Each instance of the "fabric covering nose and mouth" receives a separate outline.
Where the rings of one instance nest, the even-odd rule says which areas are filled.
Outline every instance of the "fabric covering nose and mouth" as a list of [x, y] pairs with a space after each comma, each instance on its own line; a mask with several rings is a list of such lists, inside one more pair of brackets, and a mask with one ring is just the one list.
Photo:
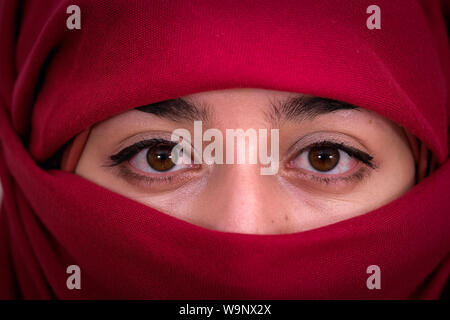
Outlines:
[[[387, 0], [376, 1], [381, 10], [381, 30], [369, 30], [366, 25], [368, 1], [272, 1], [254, 2], [246, 1], [55, 1], [5, 1], [0, 1], [0, 139], [0, 173], [4, 194], [0, 217], [0, 298], [84, 298], [142, 298], [153, 299], [176, 298], [355, 298], [359, 299], [396, 298], [440, 298], [450, 273], [450, 208], [448, 197], [450, 186], [450, 165], [448, 161], [449, 90], [450, 60], [446, 22], [450, 14], [448, 1], [411, 1], [399, 3]], [[96, 185], [72, 173], [48, 168], [47, 164], [75, 136], [99, 121], [132, 108], [197, 92], [237, 87], [260, 88], [302, 93], [344, 101], [377, 112], [404, 127], [432, 151], [441, 167], [403, 196], [387, 205], [358, 217], [306, 232], [281, 235], [249, 235], [212, 231], [179, 220]], [[74, 4], [81, 8], [81, 29], [66, 29], [67, 7]], [[377, 264], [381, 271], [381, 289], [368, 290], [366, 268]], [[81, 290], [69, 290], [66, 284], [70, 264], [81, 268]]]

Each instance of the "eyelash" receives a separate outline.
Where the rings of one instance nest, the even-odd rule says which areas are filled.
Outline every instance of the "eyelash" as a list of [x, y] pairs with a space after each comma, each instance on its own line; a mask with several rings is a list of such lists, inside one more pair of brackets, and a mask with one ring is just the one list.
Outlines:
[[307, 175], [309, 179], [315, 182], [316, 182], [328, 185], [329, 184], [337, 183], [341, 182], [348, 183], [355, 181], [362, 181], [369, 173], [367, 169], [367, 167], [362, 167], [357, 171], [350, 176], [336, 177], [332, 177], [320, 176], [312, 174], [301, 174], [303, 175]]
[[150, 186], [153, 184], [158, 183], [169, 183], [173, 182], [176, 178], [176, 175], [160, 176], [151, 177], [138, 174], [132, 171], [127, 167], [122, 167], [119, 173], [120, 176], [128, 179], [131, 181], [142, 182]]
[[[322, 183], [327, 185], [331, 183], [344, 182], [361, 181], [369, 173], [367, 168], [376, 169], [372, 156], [367, 153], [342, 143], [324, 140], [322, 141], [313, 143], [295, 153], [294, 159], [304, 153], [315, 147], [324, 147], [335, 148], [344, 151], [352, 158], [354, 158], [366, 165], [366, 167], [362, 167], [351, 175], [350, 176], [334, 177], [329, 177], [312, 173], [302, 174], [303, 176], [307, 176], [311, 181]], [[125, 148], [115, 154], [110, 156], [110, 163], [106, 166], [111, 167], [118, 166], [134, 157], [136, 154], [145, 149], [149, 149], [161, 143], [177, 145], [173, 142], [165, 139], [154, 138], [154, 139], [143, 140]], [[150, 185], [156, 183], [169, 183], [175, 180], [177, 175], [164, 175], [152, 177], [139, 174], [134, 172], [126, 166], [121, 166], [120, 175], [126, 178], [130, 178], [134, 181], [142, 181]]]
[[302, 149], [295, 154], [299, 155], [303, 152], [307, 151], [315, 147], [321, 147], [326, 148], [326, 147], [339, 149], [347, 153], [350, 157], [355, 158], [368, 166], [373, 169], [376, 167], [372, 160], [373, 160], [373, 157], [367, 153], [352, 147], [348, 146], [343, 143], [332, 142], [330, 141], [325, 140], [313, 143]]
[[148, 140], [143, 140], [136, 143], [123, 149], [117, 153], [111, 156], [110, 157], [111, 162], [110, 166], [117, 166], [125, 161], [129, 160], [139, 152], [145, 149], [154, 147], [159, 144], [164, 143], [169, 143], [175, 145], [175, 143], [164, 139], [150, 139]]

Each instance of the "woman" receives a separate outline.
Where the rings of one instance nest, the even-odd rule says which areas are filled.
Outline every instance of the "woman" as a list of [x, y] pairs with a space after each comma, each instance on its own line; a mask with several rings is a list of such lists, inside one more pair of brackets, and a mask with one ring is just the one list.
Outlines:
[[[370, 211], [387, 203], [409, 190], [415, 183], [414, 158], [406, 136], [398, 126], [372, 112], [335, 101], [260, 89], [230, 89], [194, 94], [184, 98], [160, 102], [119, 114], [100, 123], [76, 142], [86, 141], [81, 154], [66, 156], [64, 163], [77, 163], [74, 172], [97, 184], [176, 217], [210, 229], [233, 232], [273, 234], [290, 233], [312, 229]], [[256, 133], [258, 126], [277, 129], [276, 141], [270, 141], [277, 164], [271, 164], [272, 172], [265, 173], [250, 160], [251, 149], [257, 151], [260, 137]], [[191, 151], [189, 161], [195, 153], [197, 162], [175, 164], [170, 157], [176, 143], [171, 140], [171, 134], [180, 127], [188, 131]], [[206, 141], [202, 144], [203, 134], [208, 135], [209, 127], [220, 132], [216, 138], [216, 151], [225, 153], [207, 164], [204, 154], [210, 144]], [[248, 147], [242, 150], [244, 160], [239, 163], [234, 157], [239, 139], [246, 139]], [[231, 128], [241, 128], [247, 136], [230, 135]], [[194, 121], [201, 125], [196, 131]], [[250, 134], [255, 133], [252, 141]]]
[[[325, 3], [288, 1], [275, 4], [269, 2], [256, 6], [241, 2], [158, 3], [80, 2], [81, 29], [66, 29], [68, 2], [55, 1], [48, 9], [33, 1], [22, 6], [5, 1], [1, 8], [2, 38], [7, 39], [2, 55], [1, 110], [1, 178], [4, 189], [1, 220], [1, 295], [8, 298], [440, 298], [450, 271], [449, 207], [445, 197], [449, 188], [448, 131], [449, 45], [444, 22], [445, 2], [411, 2], [410, 7], [395, 7], [390, 1], [379, 1], [381, 29], [370, 29], [366, 23], [368, 2], [360, 1], [350, 6], [331, 1]], [[243, 153], [235, 146], [228, 148], [227, 129], [255, 133], [255, 140], [245, 137]], [[213, 139], [197, 132], [215, 129], [214, 142], [223, 138], [224, 151], [205, 152]], [[71, 287], [66, 280], [75, 264], [81, 271], [81, 286]], [[193, 152], [171, 153], [179, 141]], [[267, 142], [267, 161], [261, 161], [261, 141]], [[247, 161], [256, 148], [259, 162]], [[261, 174], [261, 167], [272, 168], [271, 174]], [[266, 140], [259, 129], [267, 129]]]

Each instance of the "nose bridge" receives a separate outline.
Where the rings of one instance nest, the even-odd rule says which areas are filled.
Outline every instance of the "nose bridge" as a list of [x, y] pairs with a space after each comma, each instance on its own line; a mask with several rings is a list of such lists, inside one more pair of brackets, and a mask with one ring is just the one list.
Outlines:
[[243, 164], [236, 164], [232, 165], [225, 165], [217, 170], [215, 180], [217, 183], [214, 194], [210, 194], [214, 204], [214, 224], [215, 228], [221, 231], [244, 233], [254, 233], [256, 234], [280, 232], [279, 219], [276, 219], [277, 211], [282, 210], [281, 205], [277, 202], [277, 198], [270, 197], [273, 187], [269, 176], [260, 176], [259, 165]]

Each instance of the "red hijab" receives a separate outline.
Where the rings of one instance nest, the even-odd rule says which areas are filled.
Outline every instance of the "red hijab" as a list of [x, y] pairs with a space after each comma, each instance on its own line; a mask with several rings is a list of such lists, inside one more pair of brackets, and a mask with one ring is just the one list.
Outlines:
[[[450, 274], [450, 205], [448, 195], [450, 188], [450, 164], [448, 160], [450, 57], [445, 20], [450, 15], [447, 1], [411, 1], [402, 5], [389, 0], [376, 0], [381, 10], [381, 29], [369, 30], [366, 25], [370, 1], [266, 1], [256, 4], [252, 1], [68, 1], [54, 0], [21, 2], [0, 0], [0, 177], [4, 191], [0, 217], [0, 298], [265, 298], [439, 298]], [[95, 123], [132, 108], [197, 92], [237, 87], [262, 88], [302, 93], [339, 100], [375, 111], [404, 127], [432, 151], [440, 167], [399, 199], [366, 214], [310, 231], [281, 235], [250, 235], [213, 231], [182, 221], [96, 185], [72, 173], [60, 170], [54, 163], [71, 139]], [[81, 29], [66, 29], [67, 7], [75, 3], [81, 8]], [[77, 265], [81, 268], [82, 290], [67, 290], [68, 265]], [[366, 285], [369, 265], [379, 265], [381, 272], [381, 290], [369, 290]]]

